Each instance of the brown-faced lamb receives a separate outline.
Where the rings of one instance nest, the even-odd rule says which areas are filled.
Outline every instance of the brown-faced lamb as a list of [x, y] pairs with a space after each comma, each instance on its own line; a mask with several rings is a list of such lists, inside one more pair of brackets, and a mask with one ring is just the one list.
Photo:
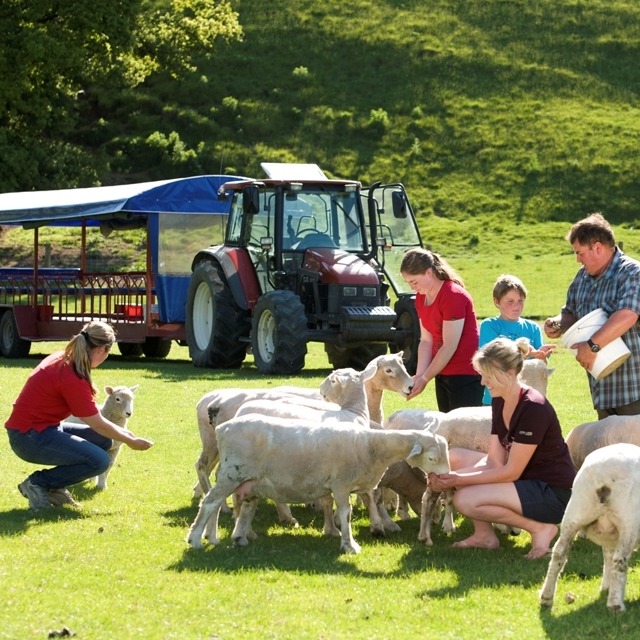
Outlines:
[[620, 443], [600, 448], [587, 455], [575, 478], [571, 495], [561, 525], [560, 535], [553, 548], [545, 580], [540, 593], [540, 604], [550, 607], [553, 603], [558, 578], [564, 567], [574, 538], [580, 531], [584, 531], [587, 538], [602, 547], [604, 560], [603, 573], [600, 591], [608, 592], [607, 606], [611, 611], [620, 612], [625, 611], [624, 598], [628, 566], [633, 552], [640, 540], [640, 447], [632, 444]]
[[188, 543], [194, 547], [201, 547], [203, 533], [211, 544], [218, 544], [218, 514], [227, 497], [234, 494], [242, 504], [231, 538], [242, 546], [255, 535], [250, 528], [258, 498], [270, 498], [276, 501], [291, 503], [309, 502], [332, 493], [336, 502], [341, 526], [341, 550], [348, 553], [360, 553], [360, 547], [352, 536], [350, 493], [372, 491], [389, 465], [404, 459], [426, 471], [445, 472], [449, 467], [446, 440], [427, 431], [390, 431], [319, 425], [315, 423], [254, 415], [233, 418], [215, 429], [220, 453], [220, 462], [216, 483], [203, 500], [187, 537]]

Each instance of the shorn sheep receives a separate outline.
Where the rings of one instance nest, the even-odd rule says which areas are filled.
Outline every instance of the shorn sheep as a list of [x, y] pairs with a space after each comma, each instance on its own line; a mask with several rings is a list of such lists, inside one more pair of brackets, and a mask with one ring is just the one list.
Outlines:
[[351, 507], [349, 497], [352, 492], [369, 492], [376, 486], [388, 466], [404, 459], [426, 471], [444, 472], [449, 469], [447, 445], [444, 439], [427, 431], [405, 431], [387, 432], [383, 430], [355, 429], [344, 426], [323, 426], [307, 422], [252, 415], [235, 418], [215, 428], [221, 460], [215, 485], [204, 498], [187, 537], [188, 544], [201, 548], [203, 532], [210, 544], [218, 544], [218, 514], [227, 497], [234, 494], [242, 505], [232, 533], [232, 540], [243, 546], [256, 535], [250, 529], [258, 498], [270, 498], [278, 502], [305, 503], [332, 494], [336, 502], [341, 529], [341, 550], [348, 553], [360, 553], [360, 547], [353, 537], [351, 527]]
[[577, 533], [584, 530], [587, 538], [602, 547], [604, 560], [603, 573], [600, 591], [608, 592], [607, 607], [614, 612], [625, 611], [624, 598], [628, 566], [632, 554], [640, 539], [640, 447], [632, 444], [619, 443], [600, 448], [587, 455], [574, 481], [572, 493], [561, 524], [561, 533], [553, 548], [545, 580], [540, 593], [540, 604], [550, 607], [553, 603], [558, 578], [564, 567], [573, 541]]
[[[284, 398], [276, 400], [268, 398], [246, 402], [236, 413], [236, 417], [254, 414], [279, 418], [302, 420], [324, 425], [341, 425], [353, 428], [370, 428], [370, 422], [365, 385], [377, 372], [377, 365], [371, 362], [363, 372], [348, 368], [335, 370], [324, 379], [318, 391], [325, 402], [314, 403], [310, 406], [286, 402]], [[379, 512], [372, 492], [361, 495], [369, 511], [372, 534], [383, 536], [386, 530], [399, 531], [398, 525], [391, 520], [386, 511]], [[328, 535], [340, 535], [333, 521], [333, 502], [329, 495], [323, 502], [324, 520], [324, 533]], [[277, 504], [279, 519], [293, 525], [298, 524], [286, 504]]]
[[581, 424], [570, 431], [566, 438], [566, 442], [573, 462], [576, 469], [580, 469], [588, 454], [600, 448], [617, 443], [624, 443], [640, 445], [640, 416], [636, 415], [629, 416], [617, 415], [612, 415], [603, 419]]
[[[196, 406], [196, 414], [202, 446], [202, 450], [196, 462], [198, 481], [194, 488], [194, 498], [199, 500], [211, 487], [209, 478], [219, 458], [214, 429], [218, 425], [234, 417], [240, 407], [251, 400], [264, 399], [277, 400], [282, 399], [290, 403], [311, 404], [324, 400], [318, 390], [289, 386], [281, 386], [268, 389], [225, 389], [208, 392], [201, 397]], [[376, 357], [369, 363], [368, 367], [375, 364], [376, 370], [375, 375], [366, 381], [367, 404], [371, 420], [380, 424], [383, 420], [382, 397], [384, 390], [396, 392], [406, 397], [411, 391], [413, 380], [406, 370], [402, 358], [402, 352], [392, 354], [387, 354]]]
[[[125, 429], [128, 421], [133, 414], [134, 397], [139, 385], [128, 387], [123, 385], [121, 386], [105, 386], [104, 389], [107, 395], [103, 403], [98, 407], [102, 415], [107, 419]], [[114, 440], [112, 447], [108, 452], [110, 459], [109, 467], [103, 473], [96, 477], [96, 487], [101, 490], [107, 489], [107, 478], [118, 456], [122, 443]], [[65, 421], [67, 422], [82, 422], [79, 418], [72, 416]]]

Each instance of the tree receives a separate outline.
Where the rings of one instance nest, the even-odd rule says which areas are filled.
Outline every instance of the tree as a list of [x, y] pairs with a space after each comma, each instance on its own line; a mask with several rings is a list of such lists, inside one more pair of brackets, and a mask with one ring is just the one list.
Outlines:
[[109, 2], [89, 3], [84, 0], [3, 0], [0, 9], [0, 27], [4, 39], [0, 73], [0, 189], [7, 191], [96, 185], [105, 161], [76, 135], [81, 130], [100, 128], [101, 96], [113, 95], [142, 83], [153, 73], [166, 72], [177, 78], [184, 70], [193, 69], [195, 55], [211, 55], [219, 39], [239, 39], [243, 35], [237, 16], [227, 0], [164, 0], [155, 2], [135, 0], [113, 0]]

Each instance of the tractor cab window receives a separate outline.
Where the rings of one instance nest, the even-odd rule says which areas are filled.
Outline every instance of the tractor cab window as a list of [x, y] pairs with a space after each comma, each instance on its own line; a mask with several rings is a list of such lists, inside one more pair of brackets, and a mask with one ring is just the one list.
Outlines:
[[363, 251], [363, 236], [362, 231], [363, 221], [362, 214], [355, 192], [340, 191], [336, 190], [331, 191], [325, 188], [315, 188], [287, 194], [285, 201], [283, 232], [283, 246], [294, 251], [303, 251], [309, 248], [325, 248], [342, 249], [350, 251]]

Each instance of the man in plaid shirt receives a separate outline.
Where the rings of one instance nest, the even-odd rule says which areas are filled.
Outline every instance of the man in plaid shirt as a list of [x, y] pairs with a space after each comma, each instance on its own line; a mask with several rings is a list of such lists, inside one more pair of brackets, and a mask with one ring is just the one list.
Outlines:
[[558, 316], [547, 319], [544, 326], [545, 334], [551, 338], [557, 338], [576, 322], [592, 311], [601, 308], [608, 314], [608, 321], [594, 333], [589, 340], [572, 345], [577, 349], [576, 360], [588, 371], [592, 366], [600, 349], [620, 337], [631, 351], [631, 356], [619, 368], [600, 380], [588, 376], [593, 403], [600, 419], [610, 415], [640, 415], [640, 286], [640, 263], [624, 254], [616, 245], [613, 232], [609, 224], [601, 214], [595, 212], [572, 226], [567, 238], [573, 248], [577, 260], [582, 266], [569, 287], [565, 305]]

